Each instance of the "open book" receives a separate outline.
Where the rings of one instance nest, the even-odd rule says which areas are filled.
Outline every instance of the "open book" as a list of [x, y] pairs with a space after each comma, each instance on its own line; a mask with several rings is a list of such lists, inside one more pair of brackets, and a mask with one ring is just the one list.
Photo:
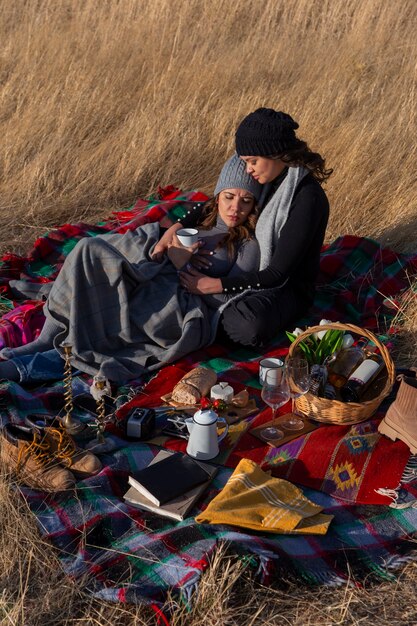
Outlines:
[[[155, 499], [150, 499], [145, 494], [142, 483], [140, 491], [136, 488], [137, 482], [135, 478], [129, 476], [129, 481], [130, 487], [124, 496], [124, 500], [129, 504], [147, 510], [151, 511], [163, 516], [178, 520], [183, 520], [193, 505], [203, 493], [217, 472], [217, 468], [206, 463], [186, 457], [187, 459], [198, 466], [197, 469], [193, 466], [192, 472], [204, 477], [204, 481], [187, 488], [179, 494], [171, 498], [160, 505], [156, 504]], [[181, 459], [173, 459], [173, 457], [184, 457], [186, 456], [179, 453], [173, 453], [165, 450], [161, 450], [146, 469], [154, 468], [155, 476], [160, 475], [160, 470], [170, 460], [169, 466], [172, 468], [174, 464], [181, 463]], [[164, 470], [162, 475], [164, 480], [169, 484], [173, 472], [169, 477]], [[192, 478], [191, 482], [197, 480], [197, 478]], [[199, 474], [201, 469], [205, 474]], [[186, 460], [185, 465], [189, 466]]]

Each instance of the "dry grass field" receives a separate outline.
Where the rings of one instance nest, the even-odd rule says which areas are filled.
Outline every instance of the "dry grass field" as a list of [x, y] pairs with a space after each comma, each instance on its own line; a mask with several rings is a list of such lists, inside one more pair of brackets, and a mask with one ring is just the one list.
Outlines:
[[[226, 157], [232, 153], [234, 129], [242, 117], [260, 105], [289, 111], [300, 124], [299, 135], [325, 156], [334, 173], [327, 185], [332, 210], [327, 240], [348, 232], [373, 237], [399, 251], [417, 251], [417, 83], [416, 2], [410, 0], [266, 0], [262, 2], [214, 0], [3, 0], [0, 9], [0, 251], [24, 252], [35, 237], [54, 225], [82, 218], [93, 221], [167, 184], [210, 191]], [[205, 576], [191, 612], [178, 608], [170, 621], [174, 625], [259, 625], [416, 624], [415, 593], [417, 566], [410, 561], [395, 583], [372, 584], [364, 581], [363, 588], [312, 589], [281, 580], [274, 590], [259, 587], [240, 563], [222, 553]], [[154, 612], [142, 607], [120, 607], [96, 603], [62, 575], [55, 553], [40, 540], [30, 514], [4, 478], [0, 486], [0, 624], [26, 626], [155, 624]], [[402, 343], [396, 359], [405, 366], [417, 362], [417, 315], [414, 297], [400, 304], [398, 320], [402, 325]]]

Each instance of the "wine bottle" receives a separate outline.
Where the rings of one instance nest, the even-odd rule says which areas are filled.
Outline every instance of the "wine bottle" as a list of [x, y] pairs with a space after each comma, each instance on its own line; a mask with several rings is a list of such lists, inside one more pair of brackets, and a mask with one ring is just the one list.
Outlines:
[[351, 373], [364, 361], [366, 357], [365, 348], [369, 342], [367, 338], [361, 337], [356, 344], [339, 352], [333, 362], [329, 364], [328, 373], [328, 380], [337, 390], [345, 386]]
[[340, 389], [340, 395], [343, 401], [348, 402], [359, 402], [362, 395], [366, 389], [379, 372], [384, 367], [384, 362], [380, 354], [374, 353], [366, 358], [354, 371], [350, 376], [345, 386]]

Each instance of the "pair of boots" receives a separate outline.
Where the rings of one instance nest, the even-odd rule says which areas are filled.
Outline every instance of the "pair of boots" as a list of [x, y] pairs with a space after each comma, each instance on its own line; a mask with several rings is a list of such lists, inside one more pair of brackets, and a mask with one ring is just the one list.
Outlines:
[[3, 428], [1, 434], [1, 458], [4, 466], [10, 471], [16, 473], [23, 483], [32, 488], [50, 492], [66, 491], [74, 488], [77, 480], [93, 475], [99, 472], [102, 466], [98, 458], [90, 452], [79, 449], [58, 419], [45, 416], [27, 416], [26, 425], [22, 426], [8, 423]]
[[379, 425], [378, 431], [393, 440], [400, 439], [409, 447], [412, 454], [417, 454], [417, 377], [400, 375], [401, 383], [395, 400], [388, 409], [387, 413]]

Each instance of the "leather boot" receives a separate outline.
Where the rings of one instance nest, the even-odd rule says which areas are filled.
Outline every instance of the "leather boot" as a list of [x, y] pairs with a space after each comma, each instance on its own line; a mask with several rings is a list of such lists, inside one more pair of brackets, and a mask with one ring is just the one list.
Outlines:
[[30, 428], [7, 423], [1, 431], [1, 458], [4, 465], [8, 470], [14, 472], [27, 486], [49, 492], [66, 491], [75, 487], [75, 477], [70, 471], [57, 464], [55, 457], [51, 452], [49, 442], [45, 440]]
[[417, 378], [402, 376], [400, 386], [396, 398], [389, 408], [385, 416], [379, 425], [378, 431], [393, 440], [400, 439], [409, 447], [412, 454], [417, 454]]
[[69, 468], [77, 478], [82, 479], [96, 474], [102, 469], [102, 465], [99, 459], [91, 452], [80, 449], [75, 443], [71, 436], [67, 433], [60, 420], [46, 415], [35, 415], [31, 414], [25, 418], [26, 423], [44, 440], [48, 442], [50, 454], [55, 457], [56, 462], [65, 467]]

